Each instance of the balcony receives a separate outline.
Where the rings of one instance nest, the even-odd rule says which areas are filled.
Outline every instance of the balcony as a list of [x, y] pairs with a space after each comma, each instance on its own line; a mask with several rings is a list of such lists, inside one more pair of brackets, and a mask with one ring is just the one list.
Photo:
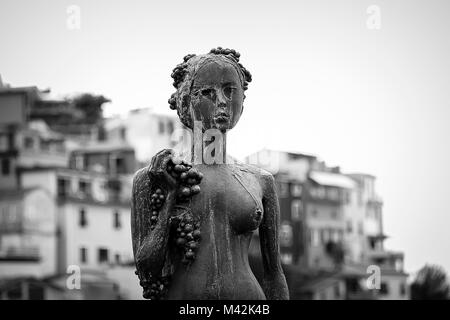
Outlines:
[[131, 181], [132, 177], [128, 178], [109, 177], [105, 179], [106, 175], [102, 175], [100, 179], [89, 177], [84, 174], [81, 178], [78, 178], [78, 185], [74, 191], [71, 185], [71, 175], [59, 176], [57, 180], [57, 193], [59, 201], [63, 202], [68, 200], [86, 202], [93, 202], [101, 204], [110, 203], [129, 203], [131, 192]]
[[18, 161], [18, 165], [22, 167], [28, 168], [37, 167], [52, 167], [50, 166], [59, 167], [66, 167], [68, 162], [68, 157], [64, 152], [56, 151], [25, 150], [21, 150], [20, 155]]
[[41, 260], [40, 254], [39, 247], [35, 246], [30, 246], [26, 247], [10, 247], [0, 250], [0, 261], [17, 262], [37, 262]]
[[403, 259], [404, 255], [400, 252], [396, 252], [380, 250], [372, 250], [367, 252], [368, 263], [379, 265], [378, 266], [382, 269], [386, 271], [399, 272], [403, 272]]

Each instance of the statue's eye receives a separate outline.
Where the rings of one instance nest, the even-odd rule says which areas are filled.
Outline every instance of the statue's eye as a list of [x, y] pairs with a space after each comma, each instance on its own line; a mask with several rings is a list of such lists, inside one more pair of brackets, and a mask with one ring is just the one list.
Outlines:
[[213, 95], [213, 89], [205, 89], [201, 90], [202, 97], [203, 96], [208, 97], [212, 97]]
[[229, 99], [231, 99], [233, 93], [236, 88], [229, 86], [228, 86], [223, 89], [223, 91], [225, 96]]

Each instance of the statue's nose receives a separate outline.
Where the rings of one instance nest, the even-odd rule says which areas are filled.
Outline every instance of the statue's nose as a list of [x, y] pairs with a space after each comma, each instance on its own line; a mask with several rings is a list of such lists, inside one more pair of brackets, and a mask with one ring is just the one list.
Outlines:
[[217, 97], [217, 101], [218, 107], [226, 107], [227, 103], [227, 100], [223, 92], [221, 91], [223, 90], [218, 90]]

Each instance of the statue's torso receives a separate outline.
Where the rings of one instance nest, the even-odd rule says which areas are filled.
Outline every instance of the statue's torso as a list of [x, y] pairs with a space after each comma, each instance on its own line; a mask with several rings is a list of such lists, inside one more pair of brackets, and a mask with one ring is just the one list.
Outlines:
[[187, 267], [180, 263], [176, 263], [172, 282], [168, 294], [167, 299], [265, 299], [264, 293], [250, 269], [248, 262], [248, 249], [253, 231], [257, 229], [263, 217], [262, 192], [258, 176], [251, 171], [239, 170], [231, 165], [200, 165], [196, 166], [204, 175], [201, 185], [201, 193], [193, 197], [191, 201], [191, 208], [194, 216], [199, 216], [201, 223], [201, 239], [195, 261]]

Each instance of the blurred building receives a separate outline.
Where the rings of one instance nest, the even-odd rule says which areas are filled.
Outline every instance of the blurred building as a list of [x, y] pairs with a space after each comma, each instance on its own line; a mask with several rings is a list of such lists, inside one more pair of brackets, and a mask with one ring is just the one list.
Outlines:
[[[50, 168], [42, 167], [24, 168], [20, 170], [21, 185], [25, 188], [38, 187], [47, 190], [57, 207], [58, 217], [57, 225], [59, 233], [57, 244], [57, 274], [64, 274], [69, 266], [73, 265], [80, 266], [83, 275], [85, 270], [95, 270], [103, 272], [120, 287], [120, 278], [114, 278], [115, 273], [121, 276], [119, 270], [124, 270], [133, 276], [134, 264], [131, 241], [130, 216], [130, 203], [132, 175], [136, 169], [133, 150], [126, 146], [122, 147], [118, 146], [99, 147], [91, 146], [75, 150], [70, 155], [68, 168]], [[135, 280], [134, 290], [129, 293], [135, 297], [140, 290]], [[130, 298], [124, 294], [123, 298]]]
[[367, 174], [348, 174], [357, 184], [350, 197], [350, 201], [346, 209], [348, 226], [352, 225], [352, 232], [347, 233], [348, 238], [346, 242], [353, 256], [351, 262], [361, 263], [364, 265], [375, 265], [380, 267], [381, 275], [381, 287], [379, 293], [378, 298], [383, 299], [405, 299], [409, 296], [406, 281], [408, 276], [404, 271], [404, 253], [388, 250], [384, 246], [384, 240], [389, 237], [384, 233], [383, 225], [382, 200], [376, 192], [375, 185], [375, 177]]
[[136, 153], [136, 158], [143, 163], [148, 163], [155, 154], [163, 149], [177, 147], [178, 141], [181, 141], [180, 148], [185, 147], [184, 142], [190, 146], [190, 141], [187, 140], [188, 136], [177, 116], [156, 112], [152, 109], [148, 108], [138, 109], [130, 111], [125, 117], [115, 117], [106, 119], [105, 126], [106, 135], [108, 141], [117, 142], [117, 143], [124, 142], [132, 146]]
[[[140, 298], [141, 290], [136, 279], [130, 280], [134, 275], [134, 264], [132, 252], [130, 222], [130, 203], [132, 176], [137, 169], [134, 149], [124, 142], [98, 141], [98, 135], [82, 130], [63, 133], [54, 131], [57, 124], [76, 116], [67, 102], [44, 98], [44, 92], [34, 87], [16, 88], [0, 88], [0, 159], [1, 163], [0, 200], [0, 298], [58, 298], [63, 299], [103, 297], [128, 298]], [[68, 289], [65, 283], [68, 276], [67, 271], [70, 265], [80, 266], [82, 289], [78, 292]]]
[[122, 298], [118, 285], [108, 277], [105, 273], [100, 271], [84, 270], [80, 285], [80, 289], [74, 290], [68, 289], [67, 283], [67, 274], [57, 274], [52, 276], [39, 278], [33, 277], [16, 277], [4, 279], [0, 279], [0, 299], [3, 300], [116, 300]]
[[42, 92], [35, 87], [12, 88], [8, 87], [4, 88], [0, 88], [0, 151], [1, 171], [0, 188], [16, 188], [20, 187], [17, 179], [16, 170], [20, 167], [26, 167], [37, 164], [44, 166], [64, 166], [67, 162], [67, 154], [65, 151], [64, 138], [60, 135], [51, 131], [44, 121], [31, 121], [31, 114], [37, 101], [40, 101]]
[[[303, 298], [320, 299], [324, 298], [347, 299], [407, 299], [406, 284], [407, 275], [403, 270], [403, 254], [399, 252], [392, 252], [384, 249], [383, 242], [387, 236], [383, 233], [382, 214], [382, 201], [375, 191], [375, 177], [365, 174], [343, 174], [338, 167], [330, 167], [313, 155], [293, 152], [282, 152], [271, 150], [263, 150], [246, 158], [246, 162], [268, 170], [274, 174], [280, 206], [280, 249], [283, 263], [287, 266], [295, 266], [290, 287], [292, 298]], [[379, 266], [381, 273], [381, 284], [378, 290], [367, 289], [366, 280], [372, 274], [367, 272], [367, 268], [372, 265]]]
[[[141, 299], [141, 290], [134, 272], [130, 224], [130, 203], [132, 176], [139, 166], [138, 161], [148, 162], [154, 154], [164, 148], [182, 149], [190, 144], [190, 137], [176, 117], [157, 113], [149, 109], [133, 110], [126, 116], [85, 123], [81, 120], [86, 116], [69, 101], [52, 97], [49, 90], [40, 90], [35, 87], [12, 88], [1, 84], [0, 94], [0, 299], [63, 299], [110, 298]], [[403, 253], [385, 250], [383, 242], [386, 238], [383, 228], [382, 201], [375, 190], [375, 177], [367, 174], [343, 174], [338, 167], [329, 167], [312, 154], [264, 150], [248, 157], [245, 161], [271, 171], [275, 176], [281, 216], [280, 243], [282, 260], [285, 267], [292, 298], [313, 299], [406, 299], [406, 275], [403, 270]], [[82, 290], [70, 290], [66, 284], [69, 266], [80, 266]], [[379, 266], [381, 273], [380, 290], [368, 290], [366, 283], [368, 277], [367, 266]], [[257, 233], [250, 252], [256, 252], [257, 237]], [[257, 276], [258, 263], [251, 266]]]
[[332, 269], [344, 262], [344, 257], [345, 214], [344, 205], [347, 200], [347, 193], [354, 185], [353, 181], [345, 176], [337, 173], [311, 170], [305, 183], [304, 195], [305, 207], [305, 236], [304, 240], [307, 245], [301, 262], [306, 268], [323, 269]]
[[28, 276], [41, 277], [50, 275], [55, 273], [57, 269], [57, 257], [56, 253], [57, 237], [57, 212], [55, 204], [51, 196], [46, 190], [38, 188], [25, 188], [19, 189], [0, 190], [0, 272], [1, 277], [7, 277]]

